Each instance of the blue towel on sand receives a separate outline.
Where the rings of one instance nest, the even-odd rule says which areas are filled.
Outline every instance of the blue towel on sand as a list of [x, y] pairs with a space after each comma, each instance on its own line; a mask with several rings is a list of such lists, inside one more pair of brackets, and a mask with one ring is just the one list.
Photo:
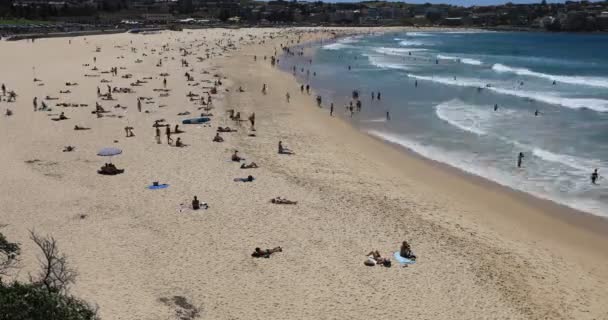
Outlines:
[[148, 189], [153, 190], [160, 189], [164, 189], [168, 187], [170, 185], [166, 184], [161, 184], [157, 185], [153, 185], [147, 186]]
[[403, 265], [412, 264], [416, 263], [415, 262], [415, 260], [413, 260], [406, 258], [400, 256], [400, 251], [399, 253], [398, 251], [394, 253], [394, 257], [397, 262]]

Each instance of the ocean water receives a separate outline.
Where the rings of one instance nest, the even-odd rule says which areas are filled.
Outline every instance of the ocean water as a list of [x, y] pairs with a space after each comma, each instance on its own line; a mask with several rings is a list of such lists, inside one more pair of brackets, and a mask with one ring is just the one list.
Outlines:
[[[608, 176], [608, 35], [486, 32], [410, 32], [351, 37], [328, 43], [314, 44], [309, 56], [289, 55], [281, 57], [280, 66], [287, 72], [294, 72], [300, 83], [309, 84], [323, 99], [323, 107], [328, 109], [330, 101], [335, 104], [335, 112], [369, 134], [427, 157], [518, 190], [590, 213], [608, 217], [608, 180], [601, 175]], [[359, 90], [363, 111], [352, 116], [346, 109], [354, 90]], [[590, 175], [596, 167], [600, 175], [599, 185], [591, 185]], [[518, 152], [524, 152], [523, 168], [516, 168]], [[372, 99], [372, 92], [381, 92], [382, 100]], [[391, 120], [385, 120], [389, 111]]]

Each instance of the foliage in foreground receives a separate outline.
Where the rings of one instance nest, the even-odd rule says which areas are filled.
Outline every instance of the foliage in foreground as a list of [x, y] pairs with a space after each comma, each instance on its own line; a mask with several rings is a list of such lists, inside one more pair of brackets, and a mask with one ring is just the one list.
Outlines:
[[[0, 320], [97, 320], [97, 310], [84, 301], [67, 294], [68, 286], [75, 281], [76, 273], [68, 264], [66, 256], [60, 253], [56, 241], [53, 237], [38, 236], [32, 230], [31, 238], [43, 254], [39, 257], [40, 271], [36, 277], [30, 276], [30, 283], [24, 283], [15, 281], [11, 283], [4, 283], [0, 277]], [[7, 275], [9, 269], [16, 268], [20, 251], [19, 245], [8, 241], [2, 233], [0, 233], [0, 275]]]
[[10, 284], [0, 283], [0, 320], [97, 320], [96, 311], [85, 302], [74, 297], [55, 291], [48, 291], [45, 286], [36, 284], [14, 282]]

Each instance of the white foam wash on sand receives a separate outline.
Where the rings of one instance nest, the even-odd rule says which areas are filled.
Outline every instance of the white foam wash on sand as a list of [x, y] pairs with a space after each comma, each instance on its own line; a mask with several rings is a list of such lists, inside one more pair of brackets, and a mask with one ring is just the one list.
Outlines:
[[494, 64], [491, 69], [500, 73], [511, 73], [523, 76], [542, 78], [563, 83], [566, 83], [574, 85], [589, 86], [605, 88], [608, 88], [608, 79], [600, 77], [571, 76], [558, 75], [554, 75], [537, 72], [524, 68], [516, 68], [501, 64]]
[[426, 158], [446, 164], [474, 175], [484, 178], [515, 190], [526, 192], [542, 199], [549, 200], [575, 209], [592, 213], [601, 216], [608, 216], [605, 210], [605, 205], [598, 201], [587, 199], [583, 199], [549, 192], [541, 187], [540, 189], [531, 184], [522, 183], [517, 176], [500, 170], [494, 166], [484, 166], [475, 164], [474, 155], [457, 152], [452, 152], [436, 147], [423, 144], [401, 135], [373, 130], [368, 130], [367, 133], [384, 141], [401, 146]]

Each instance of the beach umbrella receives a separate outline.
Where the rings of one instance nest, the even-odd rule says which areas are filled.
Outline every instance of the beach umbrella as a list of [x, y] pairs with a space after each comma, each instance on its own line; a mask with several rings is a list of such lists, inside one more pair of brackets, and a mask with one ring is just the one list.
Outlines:
[[97, 154], [98, 156], [109, 157], [110, 157], [110, 163], [111, 161], [111, 157], [122, 153], [122, 150], [114, 147], [107, 147], [99, 150]]

